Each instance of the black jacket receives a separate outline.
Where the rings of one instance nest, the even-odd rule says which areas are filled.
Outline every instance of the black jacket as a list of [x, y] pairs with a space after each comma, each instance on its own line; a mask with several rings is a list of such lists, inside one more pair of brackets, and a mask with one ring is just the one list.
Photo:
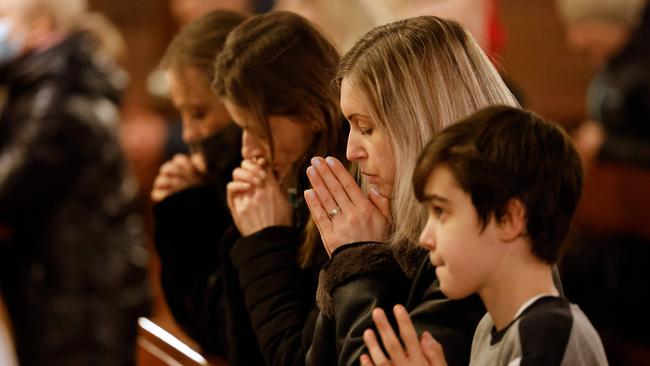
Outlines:
[[49, 49], [27, 55], [1, 67], [0, 83], [7, 88], [7, 100], [0, 119], [0, 218], [12, 228], [13, 234], [8, 243], [0, 243], [0, 287], [14, 325], [18, 356], [22, 365], [57, 364], [129, 365], [133, 363], [137, 318], [148, 311], [150, 293], [146, 276], [147, 254], [144, 248], [142, 219], [136, 212], [137, 185], [127, 169], [117, 138], [119, 119], [118, 104], [120, 91], [113, 81], [108, 65], [100, 65], [95, 57], [94, 44], [82, 34], [75, 34]]
[[[367, 352], [362, 337], [365, 329], [374, 328], [371, 316], [372, 309], [382, 307], [388, 316], [392, 318], [392, 306], [403, 303], [409, 312], [418, 334], [427, 329], [443, 345], [449, 365], [464, 365], [468, 364], [473, 332], [486, 310], [477, 295], [463, 300], [449, 300], [440, 290], [435, 271], [424, 251], [406, 246], [399, 248], [390, 248], [384, 243], [367, 242], [347, 245], [336, 250], [329, 263], [324, 266], [319, 284], [319, 305], [321, 309], [312, 347], [306, 360], [309, 365], [331, 364], [348, 365], [358, 364], [360, 355]], [[325, 354], [331, 344], [323, 345], [323, 341], [331, 343], [334, 336], [337, 359], [324, 362], [329, 356]], [[330, 341], [323, 340], [323, 334], [329, 335]]]
[[315, 303], [319, 269], [326, 260], [327, 255], [322, 246], [317, 247], [318, 251], [307, 268], [302, 270], [297, 261], [301, 239], [301, 229], [287, 227], [271, 227], [237, 241], [230, 253], [243, 293], [247, 310], [261, 350], [268, 365], [304, 365], [307, 350], [310, 345], [318, 312]]
[[[370, 313], [376, 306], [390, 310], [394, 304], [406, 304], [418, 331], [428, 330], [443, 344], [450, 365], [468, 363], [474, 329], [486, 311], [477, 296], [461, 301], [450, 301], [441, 293], [433, 271], [424, 252], [417, 249], [402, 249], [397, 253], [380, 243], [359, 243], [347, 245], [334, 252], [331, 260], [319, 260], [324, 265], [317, 282], [315, 276], [316, 262], [312, 268], [312, 282], [308, 282], [309, 276], [300, 275], [301, 271], [295, 262], [298, 233], [288, 228], [270, 228], [246, 239], [249, 243], [238, 243], [230, 253], [238, 270], [252, 324], [269, 365], [347, 365], [358, 364], [360, 355], [366, 350], [361, 336], [365, 329], [373, 327]], [[318, 283], [318, 307], [313, 306], [312, 291], [307, 291]]]
[[593, 80], [588, 93], [588, 101], [589, 113], [591, 118], [602, 123], [606, 133], [606, 138], [599, 153], [599, 159], [607, 161], [639, 165], [646, 168], [650, 168], [650, 5], [645, 10], [641, 23], [624, 48], [606, 64], [604, 68]]
[[[486, 310], [477, 294], [461, 300], [449, 300], [442, 292], [433, 266], [424, 250], [406, 245], [390, 248], [384, 243], [364, 242], [346, 245], [336, 250], [321, 272], [318, 291], [318, 302], [321, 312], [318, 319], [313, 342], [307, 358], [307, 365], [323, 365], [327, 364], [356, 365], [361, 355], [367, 351], [362, 338], [363, 332], [369, 328], [375, 328], [371, 316], [372, 309], [382, 307], [391, 320], [393, 305], [404, 304], [419, 335], [426, 329], [442, 344], [448, 365], [468, 365], [474, 331]], [[553, 272], [555, 286], [563, 293], [561, 282], [556, 267]], [[331, 359], [331, 348], [336, 350], [337, 359]], [[333, 348], [332, 339], [336, 340]]]
[[[178, 323], [207, 353], [228, 359], [233, 365], [254, 363], [260, 360], [254, 348], [255, 338], [251, 335], [248, 340], [236, 334], [240, 323], [248, 324], [248, 318], [245, 313], [237, 315], [229, 310], [235, 304], [229, 304], [225, 286], [226, 277], [225, 273], [230, 267], [228, 253], [224, 248], [236, 231], [231, 230], [232, 222], [226, 199], [226, 185], [230, 180], [232, 172], [241, 163], [241, 129], [234, 124], [230, 125], [201, 142], [201, 150], [206, 159], [207, 171], [205, 183], [173, 194], [154, 206], [155, 240], [161, 263], [161, 285], [172, 314]], [[253, 350], [239, 355], [237, 344], [253, 342]], [[224, 239], [229, 230], [233, 231]]]

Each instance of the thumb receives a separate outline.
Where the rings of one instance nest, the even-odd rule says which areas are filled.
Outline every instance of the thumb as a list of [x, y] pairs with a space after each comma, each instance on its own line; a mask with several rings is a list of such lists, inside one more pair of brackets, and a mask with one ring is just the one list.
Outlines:
[[373, 187], [370, 190], [368, 197], [373, 204], [381, 213], [387, 221], [391, 222], [391, 212], [390, 199], [387, 198], [381, 195], [377, 189]]

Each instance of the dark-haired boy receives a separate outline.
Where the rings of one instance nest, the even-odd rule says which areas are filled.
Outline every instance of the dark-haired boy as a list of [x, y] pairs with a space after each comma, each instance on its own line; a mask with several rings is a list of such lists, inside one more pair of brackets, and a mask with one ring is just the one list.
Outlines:
[[[527, 111], [500, 106], [487, 108], [444, 130], [429, 143], [420, 156], [413, 177], [415, 194], [429, 209], [429, 218], [420, 238], [421, 245], [428, 250], [443, 292], [451, 299], [461, 299], [477, 292], [488, 311], [477, 327], [472, 345], [470, 365], [606, 365], [607, 361], [600, 338], [587, 318], [578, 307], [559, 295], [552, 278], [552, 267], [557, 259], [582, 189], [583, 174], [580, 159], [568, 136], [556, 126]], [[398, 305], [394, 311], [405, 347], [402, 347], [381, 309], [374, 310], [373, 317], [393, 365], [437, 364], [444, 359], [441, 347], [426, 331], [419, 340], [405, 310]], [[363, 336], [373, 362], [381, 365], [386, 359], [372, 331], [368, 330]], [[372, 364], [369, 356], [362, 356], [362, 364]]]

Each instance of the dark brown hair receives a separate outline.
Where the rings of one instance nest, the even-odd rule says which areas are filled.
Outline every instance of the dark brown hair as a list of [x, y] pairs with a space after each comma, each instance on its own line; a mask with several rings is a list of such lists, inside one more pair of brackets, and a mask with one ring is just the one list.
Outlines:
[[308, 121], [317, 125], [318, 132], [313, 153], [317, 155], [336, 154], [340, 144], [342, 124], [343, 120], [339, 108], [339, 92], [330, 84], [340, 57], [330, 42], [324, 38], [309, 21], [294, 13], [277, 11], [252, 17], [233, 30], [227, 40], [223, 52], [218, 56], [215, 66], [215, 77], [212, 85], [218, 96], [250, 112], [259, 123], [273, 151], [268, 116], [282, 116]]
[[[331, 84], [340, 57], [332, 44], [308, 21], [295, 13], [278, 11], [255, 16], [242, 23], [229, 34], [223, 51], [219, 55], [215, 64], [215, 76], [212, 86], [218, 96], [248, 111], [259, 124], [260, 129], [273, 151], [273, 145], [268, 116], [282, 116], [291, 118], [298, 122], [315, 124], [317, 128], [313, 148], [294, 167], [297, 173], [304, 173], [300, 170], [311, 156], [334, 156], [341, 159], [345, 156], [344, 120], [339, 108], [339, 92]], [[310, 220], [304, 231], [305, 240], [300, 253], [301, 266], [307, 266], [321, 241], [314, 223]]]
[[582, 190], [583, 172], [579, 156], [567, 134], [557, 126], [528, 111], [504, 106], [497, 106], [484, 109], [444, 130], [432, 139], [420, 155], [413, 176], [413, 186], [416, 197], [422, 202], [425, 195], [425, 187], [431, 173], [437, 166], [444, 165], [450, 169], [459, 186], [469, 194], [483, 228], [493, 218], [497, 220], [502, 218], [511, 199], [519, 199], [526, 208], [527, 220], [527, 233], [532, 243], [532, 251], [540, 259], [548, 263], [555, 263], [559, 255], [560, 246], [567, 233]]
[[214, 62], [219, 52], [223, 49], [225, 41], [229, 33], [238, 25], [247, 18], [237, 13], [219, 10], [208, 13], [186, 25], [173, 39], [167, 48], [159, 66], [163, 69], [171, 69], [184, 66], [194, 66], [206, 73], [206, 83], [210, 84], [214, 76]]

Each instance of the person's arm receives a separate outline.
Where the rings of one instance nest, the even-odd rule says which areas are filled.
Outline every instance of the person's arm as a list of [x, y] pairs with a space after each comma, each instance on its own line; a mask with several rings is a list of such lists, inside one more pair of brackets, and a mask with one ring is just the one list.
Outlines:
[[315, 318], [314, 301], [315, 286], [311, 273], [300, 268], [297, 261], [300, 235], [296, 229], [289, 227], [276, 226], [267, 228], [238, 240], [230, 253], [232, 261], [237, 270], [246, 305], [257, 340], [268, 365], [301, 365], [305, 363], [306, 344], [310, 340]]

